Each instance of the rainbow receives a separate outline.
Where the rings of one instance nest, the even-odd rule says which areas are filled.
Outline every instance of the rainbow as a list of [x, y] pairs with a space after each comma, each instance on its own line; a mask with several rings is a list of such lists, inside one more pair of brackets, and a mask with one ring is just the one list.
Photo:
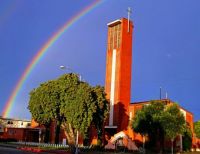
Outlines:
[[95, 1], [83, 9], [81, 11], [71, 18], [49, 39], [48, 40], [36, 54], [26, 68], [20, 78], [13, 90], [5, 105], [4, 109], [3, 107], [2, 117], [8, 117], [11, 111], [12, 107], [19, 92], [21, 88], [34, 68], [40, 60], [45, 54], [48, 50], [63, 34], [77, 21], [82, 17], [95, 8], [105, 1], [101, 0], [95, 0]]

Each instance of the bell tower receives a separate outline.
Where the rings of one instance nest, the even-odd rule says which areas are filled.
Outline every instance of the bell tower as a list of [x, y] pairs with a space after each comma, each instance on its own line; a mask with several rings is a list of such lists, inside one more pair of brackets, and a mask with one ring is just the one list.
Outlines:
[[130, 101], [131, 95], [131, 76], [132, 54], [132, 41], [133, 23], [129, 19], [124, 18], [113, 21], [107, 24], [108, 28], [107, 50], [106, 67], [105, 89], [106, 95], [107, 93], [107, 98], [110, 102], [110, 107], [108, 123], [105, 127], [108, 130], [115, 133], [121, 131], [126, 131], [128, 126], [129, 116], [128, 112], [129, 108]]

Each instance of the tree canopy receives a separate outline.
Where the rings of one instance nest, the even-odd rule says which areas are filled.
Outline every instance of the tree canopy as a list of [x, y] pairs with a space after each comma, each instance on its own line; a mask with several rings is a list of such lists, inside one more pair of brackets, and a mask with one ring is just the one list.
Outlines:
[[181, 113], [179, 108], [177, 104], [171, 104], [167, 106], [163, 113], [161, 118], [161, 124], [163, 127], [164, 133], [165, 131], [165, 136], [169, 139], [171, 139], [171, 150], [172, 154], [173, 154], [173, 142], [176, 136], [184, 134], [186, 127], [186, 122], [184, 117], [182, 113]]
[[97, 87], [93, 87], [92, 93], [95, 100], [96, 112], [94, 112], [93, 117], [93, 122], [97, 129], [98, 141], [98, 145], [101, 145], [102, 140], [103, 126], [105, 120], [109, 112], [108, 109], [108, 104], [107, 100], [105, 96], [106, 96], [104, 88], [100, 86], [95, 86]]
[[133, 118], [132, 127], [134, 131], [141, 134], [142, 135], [146, 135], [149, 137], [150, 143], [154, 145], [155, 147], [155, 143], [158, 143], [158, 139], [161, 144], [161, 148], [163, 147], [164, 137], [171, 139], [174, 139], [177, 135], [185, 133], [184, 132], [186, 123], [184, 117], [179, 108], [177, 104], [172, 104], [166, 105], [161, 101], [154, 101], [149, 104], [142, 107], [142, 109], [137, 111], [135, 117]]
[[39, 123], [45, 125], [51, 122], [51, 120], [55, 118], [55, 106], [57, 101], [54, 101], [54, 95], [52, 91], [53, 91], [52, 86], [53, 85], [55, 81], [47, 81], [49, 82], [42, 83], [38, 88], [34, 89], [30, 92], [30, 97], [28, 109], [29, 109], [32, 115], [32, 118]]
[[164, 105], [162, 102], [158, 101], [152, 101], [150, 104], [146, 105], [143, 106], [142, 109], [137, 111], [132, 123], [132, 127], [133, 129], [136, 133], [140, 133], [142, 135], [148, 136], [150, 142], [149, 143], [150, 145], [148, 146], [154, 147], [156, 146], [156, 142], [159, 138], [161, 141], [159, 142], [162, 142], [164, 136], [162, 127], [160, 123], [159, 124], [159, 120], [164, 109]]
[[[106, 99], [103, 87], [99, 86], [90, 86], [87, 82], [83, 82], [79, 80], [79, 75], [72, 73], [63, 75], [57, 79], [45, 82], [41, 84], [38, 88], [34, 89], [30, 92], [30, 98], [28, 107], [33, 117], [38, 123], [43, 124], [49, 124], [52, 120], [56, 121], [57, 126], [59, 130], [60, 126], [62, 125], [66, 131], [67, 138], [69, 142], [75, 143], [75, 132], [79, 131], [82, 135], [84, 137], [92, 123], [96, 124], [97, 131], [100, 131], [103, 123], [105, 119], [108, 112], [108, 103]], [[58, 131], [57, 134], [60, 132]]]
[[186, 128], [186, 124], [185, 119], [182, 113], [181, 113], [179, 108], [177, 104], [171, 104], [167, 106], [166, 107], [160, 119], [162, 125], [165, 133], [165, 136], [170, 139], [174, 139], [177, 135], [182, 134], [183, 134]]
[[30, 92], [30, 97], [28, 109], [29, 109], [32, 115], [32, 118], [40, 124], [46, 126], [47, 130], [46, 136], [45, 137], [45, 142], [47, 142], [49, 134], [48, 135], [49, 131], [48, 128], [50, 124], [53, 120], [56, 121], [56, 128], [55, 139], [55, 143], [58, 143], [59, 141], [59, 137], [60, 127], [62, 120], [62, 118], [60, 114], [60, 96], [59, 89], [55, 87], [59, 86], [58, 85], [56, 80], [52, 80], [41, 84], [40, 85], [38, 88], [34, 89]]
[[200, 138], [200, 121], [198, 121], [194, 123], [194, 129], [196, 136], [196, 137]]

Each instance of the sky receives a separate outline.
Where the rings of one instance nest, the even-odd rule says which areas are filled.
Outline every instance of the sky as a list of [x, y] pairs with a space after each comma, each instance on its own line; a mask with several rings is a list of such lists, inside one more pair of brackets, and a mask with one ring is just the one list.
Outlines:
[[[136, 102], [156, 99], [160, 99], [160, 86], [163, 99], [167, 93], [169, 99], [178, 103], [184, 108], [193, 113], [195, 121], [200, 119], [199, 91], [200, 81], [200, 59], [200, 0], [195, 0], [191, 1], [185, 0], [151, 0], [147, 1], [137, 0], [106, 0], [74, 23], [48, 50], [33, 69], [18, 93], [8, 117], [13, 118], [31, 119], [31, 115], [27, 108], [29, 100], [29, 93], [32, 89], [37, 87], [43, 82], [49, 80], [58, 78], [62, 74], [71, 72], [68, 70], [61, 70], [58, 66], [63, 65], [70, 68], [75, 72], [80, 74], [84, 80], [88, 82], [92, 85], [104, 85], [105, 77], [106, 52], [107, 36], [107, 23], [123, 17], [127, 18], [127, 8], [131, 6], [132, 10], [131, 19], [134, 23], [132, 69], [131, 102]], [[0, 102], [0, 111], [2, 112], [5, 105], [26, 68], [32, 59], [48, 40], [52, 36], [69, 20], [75, 15], [95, 0], [58, 0], [44, 0], [40, 1], [32, 0], [1, 0], [0, 3]]]

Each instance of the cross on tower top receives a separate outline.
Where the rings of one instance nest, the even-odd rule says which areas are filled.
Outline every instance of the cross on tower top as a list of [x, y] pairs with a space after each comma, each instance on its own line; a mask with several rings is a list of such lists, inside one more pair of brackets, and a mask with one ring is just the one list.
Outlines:
[[128, 20], [130, 17], [131, 12], [132, 13], [131, 7], [128, 7], [127, 11], [128, 13]]
[[130, 25], [130, 16], [132, 12], [131, 8], [129, 6], [127, 10], [128, 14], [128, 33], [129, 31], [130, 27], [129, 29]]

